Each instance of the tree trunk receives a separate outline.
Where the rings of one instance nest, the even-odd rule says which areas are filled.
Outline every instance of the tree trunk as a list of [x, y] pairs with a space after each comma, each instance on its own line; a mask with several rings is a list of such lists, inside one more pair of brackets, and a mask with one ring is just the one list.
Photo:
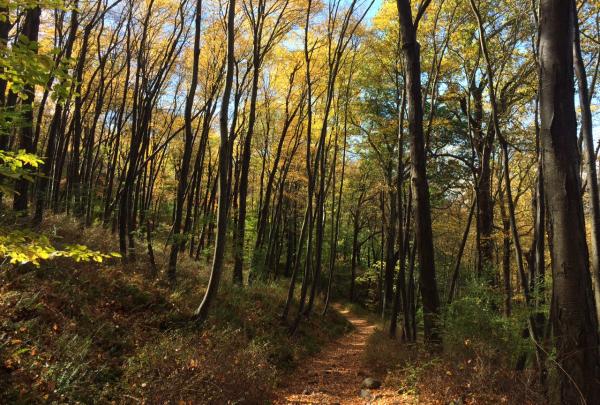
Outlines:
[[[19, 148], [28, 153], [35, 153], [33, 142], [33, 122], [34, 118], [33, 113], [33, 107], [35, 96], [35, 90], [33, 85], [27, 85], [24, 91], [26, 97], [23, 101], [23, 119], [25, 124], [21, 129], [19, 140]], [[20, 38], [24, 39], [29, 43], [34, 44], [37, 53], [37, 44], [40, 26], [41, 8], [38, 6], [27, 10]], [[15, 189], [16, 193], [14, 197], [13, 206], [13, 210], [26, 212], [28, 208], [29, 190], [29, 180], [22, 178], [16, 181]]]
[[176, 282], [177, 260], [179, 251], [183, 244], [181, 233], [183, 210], [186, 192], [188, 188], [188, 179], [189, 169], [191, 162], [194, 139], [194, 135], [192, 126], [193, 114], [193, 108], [198, 82], [200, 51], [200, 41], [202, 14], [202, 0], [197, 0], [195, 14], [195, 27], [193, 57], [192, 75], [189, 90], [186, 101], [184, 115], [185, 138], [183, 155], [181, 163], [181, 170], [178, 184], [176, 200], [175, 214], [172, 233], [172, 242], [168, 268], [168, 277], [169, 281], [172, 285]]
[[360, 230], [360, 206], [357, 206], [357, 210], [354, 214], [353, 223], [353, 235], [352, 246], [351, 269], [351, 278], [349, 296], [350, 301], [354, 303], [355, 297], [355, 287], [356, 273], [358, 261], [359, 247], [359, 243], [358, 239]]
[[202, 324], [207, 319], [210, 308], [217, 294], [223, 268], [224, 256], [226, 243], [229, 197], [229, 168], [231, 157], [230, 135], [228, 128], [229, 105], [232, 89], [235, 66], [234, 42], [235, 38], [235, 0], [230, 0], [227, 16], [227, 66], [224, 90], [220, 114], [220, 141], [218, 165], [219, 194], [218, 201], [217, 234], [209, 283], [203, 299], [195, 314], [195, 319], [198, 324]]
[[[43, 219], [43, 212], [47, 204], [47, 198], [50, 196], [48, 188], [52, 171], [55, 161], [57, 143], [59, 132], [62, 127], [63, 107], [63, 103], [56, 103], [54, 114], [49, 129], [45, 159], [42, 169], [42, 174], [38, 180], [35, 212], [33, 222], [36, 225], [41, 223]], [[68, 61], [72, 56], [73, 45], [74, 45], [79, 24], [78, 21], [78, 2], [77, 0], [71, 13], [70, 29], [69, 34], [65, 48], [65, 57]]]
[[472, 220], [477, 202], [478, 201], [473, 201], [470, 208], [466, 226], [463, 235], [457, 256], [456, 263], [454, 269], [450, 287], [448, 295], [448, 299], [447, 303], [450, 304], [454, 298], [456, 287], [458, 280], [459, 272], [462, 259], [468, 236], [471, 226]]
[[574, 29], [573, 30], [573, 44], [574, 66], [578, 85], [579, 103], [581, 110], [581, 130], [583, 135], [585, 160], [585, 166], [587, 177], [587, 185], [589, 190], [591, 235], [590, 258], [592, 281], [597, 314], [597, 318], [600, 319], [600, 198], [598, 180], [596, 166], [596, 153], [594, 149], [593, 127], [591, 107], [588, 84], [585, 66], [582, 55], [580, 40], [579, 27], [576, 2], [573, 0], [572, 3]]
[[416, 38], [416, 27], [412, 19], [410, 0], [397, 0], [406, 72], [406, 83], [409, 109], [408, 109], [409, 135], [411, 139], [411, 169], [412, 185], [414, 189], [415, 207], [414, 213], [416, 237], [420, 268], [420, 287], [422, 296], [423, 308], [425, 340], [431, 343], [438, 343], [441, 339], [438, 329], [439, 307], [439, 298], [436, 279], [435, 264], [428, 181], [426, 171], [426, 156], [424, 146], [423, 121], [421, 82], [420, 47]]
[[238, 219], [234, 243], [234, 260], [233, 283], [240, 286], [243, 285], [243, 270], [247, 204], [248, 182], [251, 154], [251, 146], [256, 118], [256, 109], [260, 69], [260, 45], [261, 37], [259, 33], [259, 27], [255, 26], [253, 32], [253, 54], [252, 63], [253, 71], [247, 132], [243, 144], [243, 148], [241, 162], [241, 169], [239, 185], [239, 196]]
[[600, 402], [600, 366], [598, 326], [590, 276], [579, 174], [579, 156], [577, 144], [577, 126], [574, 101], [574, 81], [572, 45], [572, 1], [542, 0], [540, 6], [540, 70], [541, 80], [540, 101], [541, 123], [540, 137], [543, 155], [544, 180], [552, 234], [553, 301], [551, 311], [551, 320], [558, 362], [560, 369], [557, 373], [558, 379], [552, 399], [555, 403], [570, 404], [584, 403], [593, 404]]
[[500, 195], [500, 207], [502, 222], [503, 239], [502, 250], [502, 265], [504, 289], [505, 294], [504, 297], [504, 304], [505, 316], [510, 317], [512, 310], [512, 292], [511, 285], [510, 262], [510, 249], [511, 245], [510, 232], [510, 219], [506, 211], [505, 195]]

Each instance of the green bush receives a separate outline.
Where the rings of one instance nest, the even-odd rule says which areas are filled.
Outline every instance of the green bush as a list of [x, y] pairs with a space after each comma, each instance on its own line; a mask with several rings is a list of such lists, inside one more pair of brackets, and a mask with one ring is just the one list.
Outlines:
[[529, 339], [523, 338], [523, 331], [527, 324], [527, 311], [522, 305], [513, 305], [513, 314], [509, 317], [502, 315], [502, 293], [480, 281], [471, 281], [463, 291], [463, 295], [455, 299], [445, 310], [443, 316], [443, 331], [444, 347], [450, 354], [471, 356], [483, 355], [512, 363], [525, 353], [529, 354], [533, 348]]

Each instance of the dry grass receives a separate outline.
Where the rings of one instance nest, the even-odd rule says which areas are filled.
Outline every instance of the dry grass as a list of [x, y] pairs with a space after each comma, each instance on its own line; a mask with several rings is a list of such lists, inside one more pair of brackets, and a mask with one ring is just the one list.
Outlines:
[[419, 403], [436, 404], [447, 404], [451, 402], [470, 404], [541, 404], [545, 402], [540, 393], [532, 370], [517, 372], [498, 363], [497, 354], [487, 354], [472, 349], [470, 342], [466, 342], [465, 351], [461, 354], [455, 349], [451, 352], [433, 353], [427, 350], [421, 343], [407, 344], [391, 339], [383, 331], [379, 330], [370, 338], [364, 358], [365, 366], [380, 373], [387, 387], [395, 387], [398, 392], [413, 395]]

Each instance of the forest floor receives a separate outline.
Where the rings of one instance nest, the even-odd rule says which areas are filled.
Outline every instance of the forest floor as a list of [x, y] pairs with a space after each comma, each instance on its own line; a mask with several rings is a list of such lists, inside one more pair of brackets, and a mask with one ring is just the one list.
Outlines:
[[[75, 403], [121, 404], [126, 403], [160, 404], [167, 403], [203, 404], [265, 404], [281, 379], [329, 343], [345, 335], [353, 327], [336, 311], [329, 311], [325, 317], [315, 316], [303, 321], [294, 336], [290, 336], [288, 326], [281, 322], [280, 314], [287, 296], [286, 283], [258, 283], [251, 288], [238, 288], [231, 285], [231, 273], [225, 276], [209, 320], [199, 329], [193, 322], [193, 314], [203, 295], [209, 274], [207, 260], [194, 261], [182, 253], [179, 262], [177, 287], [172, 289], [164, 280], [166, 276], [152, 277], [148, 272], [149, 267], [142, 250], [136, 262], [125, 265], [115, 259], [94, 263], [75, 262], [64, 258], [43, 262], [40, 267], [0, 268], [0, 404]], [[116, 251], [116, 238], [107, 230], [97, 227], [82, 230], [78, 223], [63, 215], [46, 221], [43, 229], [57, 243], [83, 243], [92, 249], [108, 252]], [[168, 250], [156, 245], [158, 266], [163, 270], [167, 268]], [[323, 312], [320, 300], [315, 305], [315, 313]]]
[[[354, 327], [353, 331], [323, 347], [319, 353], [306, 360], [284, 379], [274, 396], [274, 403], [279, 405], [320, 404], [368, 405], [415, 404], [457, 405], [470, 404], [541, 404], [546, 403], [533, 388], [535, 384], [530, 373], [517, 373], [496, 363], [490, 358], [465, 353], [465, 357], [446, 353], [431, 353], [419, 344], [408, 344], [389, 338], [378, 318], [370, 314], [336, 303], [333, 308], [346, 318]], [[379, 388], [367, 389], [362, 386], [366, 378], [374, 379], [382, 384]]]
[[320, 353], [309, 360], [288, 378], [289, 384], [276, 393], [276, 404], [355, 404], [374, 403], [378, 404], [411, 403], [416, 401], [415, 396], [408, 394], [399, 394], [398, 390], [385, 387], [372, 390], [361, 388], [362, 383], [367, 377], [380, 379], [384, 376], [375, 374], [364, 365], [364, 359], [370, 337], [376, 332], [376, 325], [366, 318], [358, 315], [341, 305], [337, 304], [333, 308], [344, 315], [355, 328], [353, 332], [327, 345]]
[[[429, 353], [422, 343], [410, 344], [389, 337], [376, 314], [357, 306], [337, 304], [323, 318], [321, 300], [316, 300], [315, 315], [303, 321], [295, 335], [290, 336], [288, 325], [281, 322], [280, 315], [287, 296], [287, 282], [257, 284], [250, 288], [236, 288], [230, 284], [230, 273], [225, 277], [212, 313], [203, 328], [198, 329], [190, 320], [203, 295], [209, 274], [206, 262], [192, 260], [181, 254], [178, 288], [170, 288], [163, 277], [149, 277], [147, 263], [141, 254], [137, 262], [124, 265], [117, 260], [108, 260], [102, 263], [78, 263], [62, 258], [43, 263], [39, 268], [28, 266], [0, 271], [0, 403], [105, 403], [266, 404], [366, 404], [543, 404], [536, 390], [535, 375], [529, 368], [522, 372], [514, 372], [514, 362], [486, 340], [465, 337], [461, 329], [457, 339], [445, 334], [442, 353]], [[91, 248], [107, 252], [115, 251], [115, 239], [109, 230], [98, 228], [82, 230], [76, 222], [58, 215], [46, 223], [45, 230], [61, 243], [83, 242]], [[363, 380], [369, 377], [382, 381], [382, 388], [361, 391]], [[167, 253], [157, 249], [159, 266], [166, 269]]]

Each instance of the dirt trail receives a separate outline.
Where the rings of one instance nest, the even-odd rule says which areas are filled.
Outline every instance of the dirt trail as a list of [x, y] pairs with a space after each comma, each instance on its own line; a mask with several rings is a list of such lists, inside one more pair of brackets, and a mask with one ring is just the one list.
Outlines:
[[370, 395], [366, 398], [361, 397], [361, 384], [366, 377], [382, 377], [373, 374], [362, 366], [362, 356], [370, 336], [375, 330], [375, 325], [340, 306], [333, 307], [346, 317], [354, 326], [355, 330], [351, 333], [328, 345], [318, 354], [301, 365], [296, 372], [289, 377], [287, 385], [276, 393], [276, 404], [403, 404], [415, 401], [384, 386], [380, 389], [370, 390]]

